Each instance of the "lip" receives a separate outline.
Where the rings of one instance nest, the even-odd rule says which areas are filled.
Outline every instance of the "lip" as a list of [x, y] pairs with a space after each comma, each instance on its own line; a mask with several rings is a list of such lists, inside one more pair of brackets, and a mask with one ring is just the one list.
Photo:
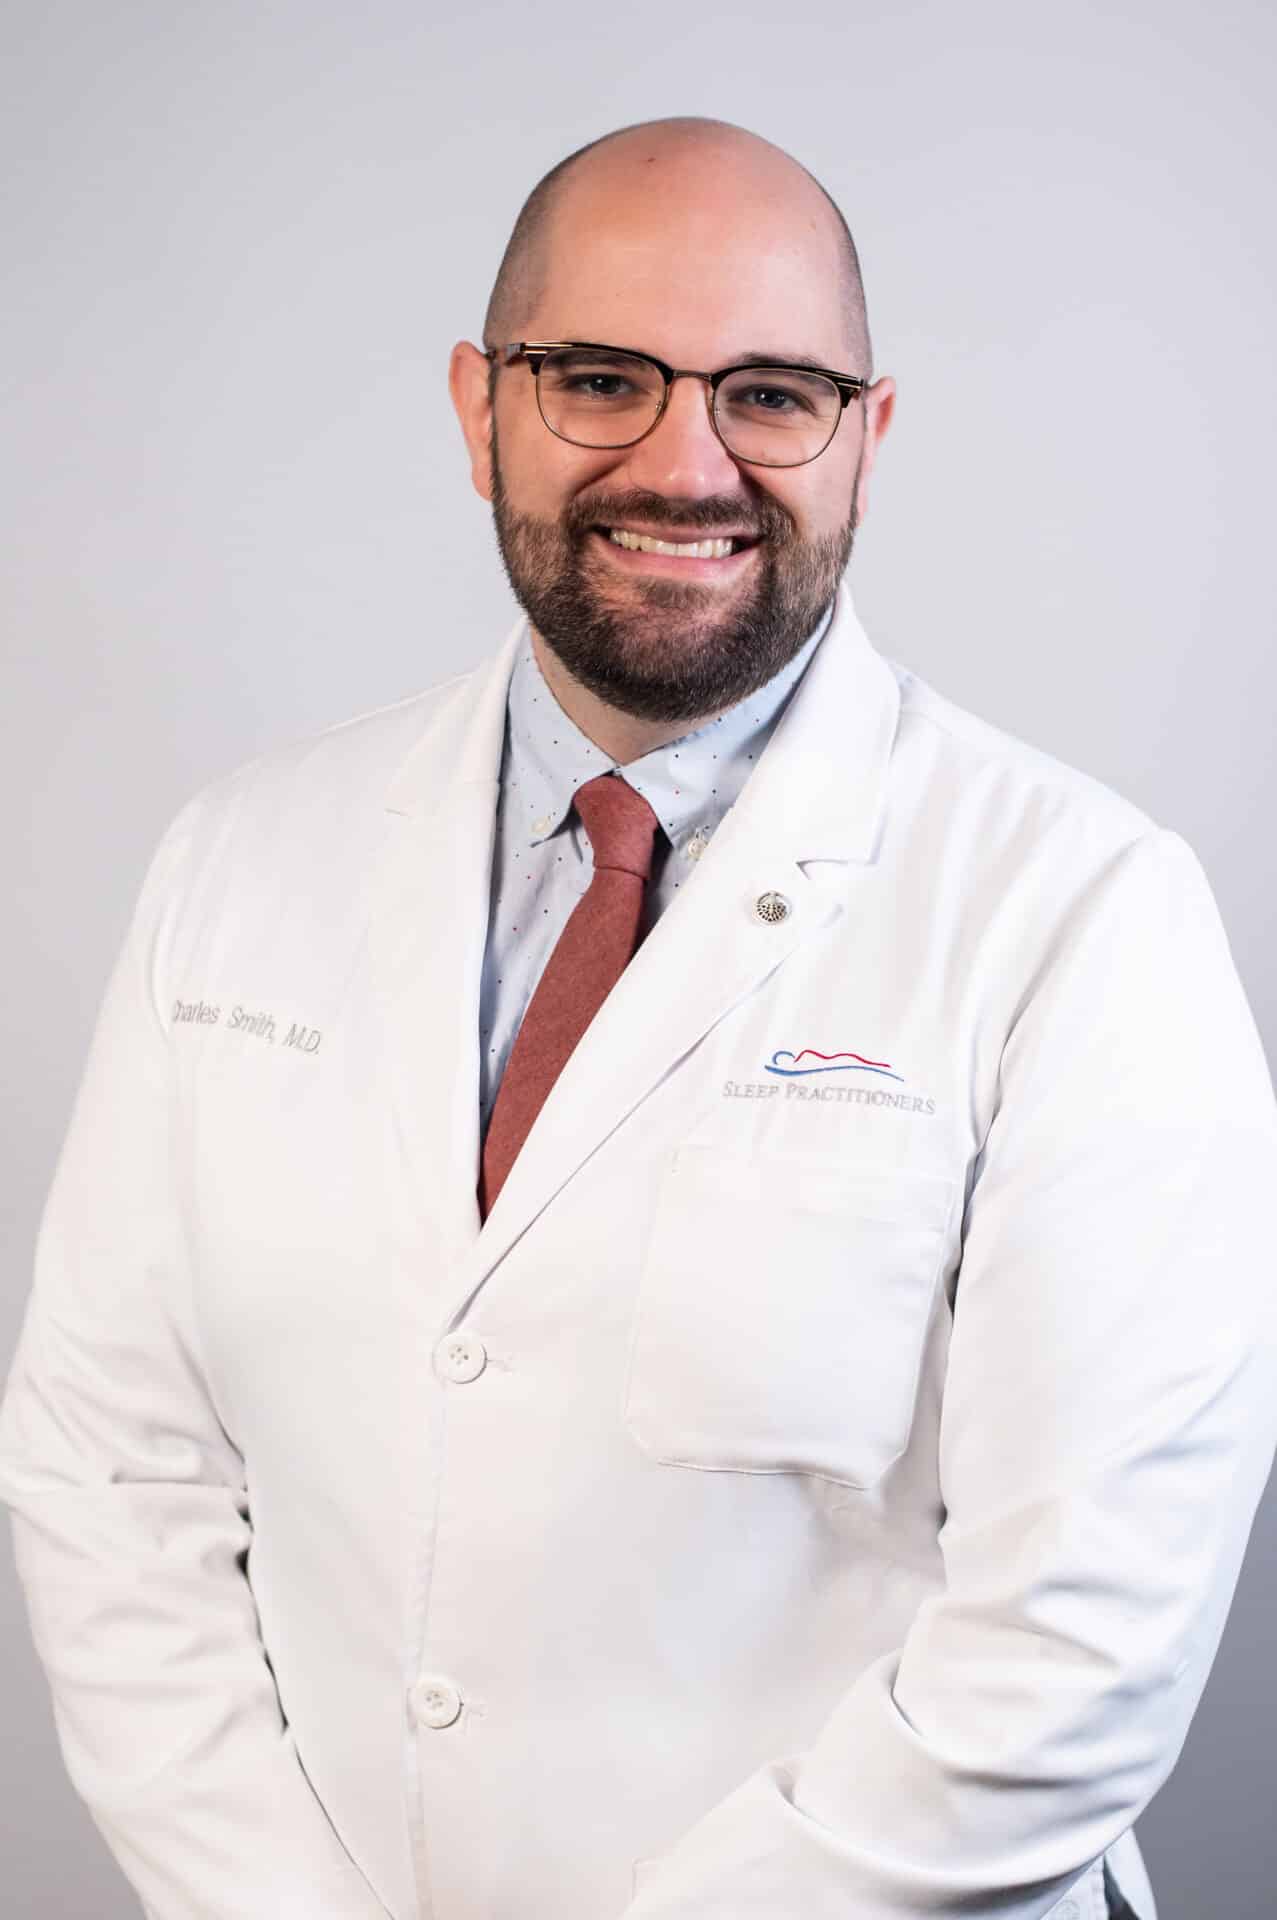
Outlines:
[[[596, 529], [591, 529], [591, 538], [596, 545], [604, 548], [611, 563], [626, 571], [686, 579], [714, 579], [725, 578], [741, 570], [758, 550], [760, 542], [720, 558], [665, 555], [624, 548]], [[666, 539], [674, 538], [667, 529], [647, 537]], [[702, 532], [689, 537], [696, 539], [733, 536], [707, 535]], [[625, 531], [638, 531], [634, 529], [619, 529]]]

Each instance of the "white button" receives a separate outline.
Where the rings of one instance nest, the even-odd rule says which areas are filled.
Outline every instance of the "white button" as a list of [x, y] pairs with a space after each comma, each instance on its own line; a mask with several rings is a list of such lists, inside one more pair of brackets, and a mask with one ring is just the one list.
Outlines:
[[546, 833], [552, 824], [552, 815], [543, 815], [533, 821], [533, 832], [538, 835]]
[[462, 1702], [458, 1690], [442, 1677], [435, 1676], [420, 1679], [411, 1690], [411, 1698], [414, 1714], [418, 1724], [436, 1729], [441, 1729], [453, 1724], [460, 1715]]
[[486, 1366], [487, 1355], [484, 1342], [472, 1333], [458, 1332], [446, 1337], [436, 1350], [436, 1368], [444, 1378], [461, 1383], [472, 1381], [480, 1375]]
[[698, 860], [705, 851], [709, 843], [710, 835], [708, 829], [698, 826], [685, 845], [684, 852], [685, 858], [692, 861]]
[[786, 919], [791, 911], [791, 903], [787, 897], [777, 891], [768, 891], [758, 897], [753, 908], [759, 919], [769, 925], [778, 924]]

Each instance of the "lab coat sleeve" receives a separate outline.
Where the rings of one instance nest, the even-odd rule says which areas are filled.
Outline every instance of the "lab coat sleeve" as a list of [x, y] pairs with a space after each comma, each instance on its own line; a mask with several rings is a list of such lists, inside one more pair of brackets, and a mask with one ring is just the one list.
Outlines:
[[179, 814], [154, 855], [107, 987], [37, 1237], [35, 1274], [0, 1410], [0, 1497], [10, 1509], [17, 1568], [69, 1778], [152, 1920], [384, 1920], [386, 1910], [346, 1852], [307, 1780], [279, 1703], [245, 1569], [251, 1530], [243, 1461], [221, 1424], [204, 1374], [175, 1188], [170, 1041], [157, 973], [194, 802]]
[[1033, 966], [1004, 1032], [997, 1103], [976, 1164], [964, 1222], [939, 1440], [945, 1587], [919, 1606], [902, 1643], [862, 1670], [805, 1748], [768, 1761], [704, 1814], [650, 1870], [625, 1920], [1040, 1920], [1086, 1868], [1133, 1824], [1175, 1765], [1214, 1659], [1277, 1441], [1277, 1292], [1273, 1240], [1277, 1115], [1269, 1069], [1208, 882], [1194, 852], [1175, 832], [1155, 826], [1110, 861]]

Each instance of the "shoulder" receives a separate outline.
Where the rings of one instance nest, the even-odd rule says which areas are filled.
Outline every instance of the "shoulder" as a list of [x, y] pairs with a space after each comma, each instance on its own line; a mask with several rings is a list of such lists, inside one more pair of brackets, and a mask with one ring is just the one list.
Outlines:
[[970, 711], [897, 662], [887, 661], [900, 687], [900, 715], [896, 738], [888, 832], [901, 856], [927, 870], [933, 884], [946, 893], [958, 886], [969, 905], [981, 902], [989, 914], [1025, 935], [1036, 919], [1054, 926], [1074, 912], [1103, 878], [1118, 869], [1131, 849], [1172, 842], [1188, 847], [1151, 813], [1113, 785]]
[[937, 690], [912, 670], [888, 660], [900, 688], [902, 744], [926, 762], [933, 780], [947, 784], [977, 812], [985, 811], [1005, 819], [1070, 820], [1079, 828], [1124, 843], [1153, 831], [1159, 824], [1148, 812], [1114, 786], [979, 715]]
[[341, 902], [352, 913], [378, 862], [394, 817], [386, 805], [392, 782], [405, 760], [452, 734], [453, 706], [461, 707], [484, 662], [416, 693], [267, 748], [199, 786], [169, 818], [154, 842], [134, 899], [135, 918], [158, 932], [162, 944], [197, 945], [213, 928], [260, 927], [286, 910], [299, 922], [323, 903]]
[[901, 691], [884, 845], [887, 862], [906, 877], [912, 896], [925, 899], [983, 956], [997, 955], [997, 976], [1010, 980], [1034, 973], [1046, 956], [1095, 920], [1106, 920], [1122, 943], [1136, 939], [1140, 917], [1162, 926], [1218, 920], [1209, 877], [1191, 843], [1115, 786], [968, 710], [895, 661], [888, 661]]
[[449, 710], [480, 670], [478, 666], [415, 693], [266, 749], [215, 777], [192, 793], [167, 825], [158, 850], [170, 862], [182, 855], [196, 866], [233, 840], [240, 848], [299, 835], [310, 845], [336, 844], [373, 830], [381, 815], [383, 798], [397, 769], [435, 725], [447, 723]]

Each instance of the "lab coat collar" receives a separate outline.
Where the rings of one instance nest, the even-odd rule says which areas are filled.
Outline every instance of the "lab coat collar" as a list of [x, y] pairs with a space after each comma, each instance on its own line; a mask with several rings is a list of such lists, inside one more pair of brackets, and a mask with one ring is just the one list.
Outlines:
[[831, 600], [796, 654], [760, 688], [729, 709], [622, 763], [610, 758], [566, 714], [542, 675], [525, 628], [510, 681], [506, 751], [501, 779], [515, 780], [520, 789], [515, 814], [526, 846], [534, 847], [563, 828], [580, 784], [615, 769], [649, 802], [671, 846], [682, 849], [696, 831], [704, 841], [713, 833], [742, 789], [794, 689], [828, 629], [834, 611]]
[[[485, 1223], [479, 1219], [478, 1007], [508, 685], [526, 623], [521, 617], [491, 660], [444, 688], [418, 741], [391, 778], [385, 798], [388, 835], [375, 883], [373, 943], [385, 1018], [392, 1033], [394, 1132], [420, 1205], [422, 1232], [443, 1237], [456, 1283], [447, 1332], [517, 1239], [598, 1146], [712, 1027], [802, 945], [846, 911], [849, 875], [874, 858], [882, 829], [900, 698], [895, 673], [863, 633], [844, 579], [830, 625], [748, 781], [694, 871], [640, 947], [556, 1081]], [[761, 920], [754, 904], [767, 891], [784, 895], [789, 911], [779, 923]]]
[[[752, 830], [785, 839], [796, 833], [803, 844], [792, 847], [797, 859], [871, 859], [881, 823], [886, 771], [898, 717], [899, 695], [894, 672], [869, 641], [856, 614], [846, 578], [840, 582], [830, 622], [759, 762], [731, 812], [748, 811]], [[392, 775], [384, 800], [388, 811], [410, 815], [453, 807], [463, 786], [494, 793], [499, 781], [510, 679], [527, 631], [527, 616], [520, 616], [497, 651], [475, 669], [450, 683], [432, 721]]]

